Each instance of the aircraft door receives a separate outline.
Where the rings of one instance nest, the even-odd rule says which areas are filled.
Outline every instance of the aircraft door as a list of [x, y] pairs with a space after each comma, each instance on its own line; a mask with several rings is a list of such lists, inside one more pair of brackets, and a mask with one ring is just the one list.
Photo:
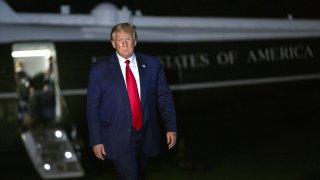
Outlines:
[[15, 43], [12, 47], [12, 55], [14, 66], [18, 106], [18, 119], [21, 125], [22, 132], [21, 137], [28, 154], [35, 168], [40, 176], [44, 179], [59, 178], [80, 177], [84, 175], [83, 169], [65, 130], [61, 122], [63, 118], [60, 88], [59, 87], [59, 78], [55, 47], [53, 43], [41, 42], [34, 42], [32, 43]]
[[12, 48], [12, 56], [14, 61], [16, 85], [19, 106], [18, 113], [18, 117], [22, 124], [28, 126], [45, 126], [50, 124], [54, 124], [60, 121], [61, 119], [60, 92], [58, 86], [58, 73], [56, 63], [56, 58], [54, 46], [52, 43], [15, 43]]

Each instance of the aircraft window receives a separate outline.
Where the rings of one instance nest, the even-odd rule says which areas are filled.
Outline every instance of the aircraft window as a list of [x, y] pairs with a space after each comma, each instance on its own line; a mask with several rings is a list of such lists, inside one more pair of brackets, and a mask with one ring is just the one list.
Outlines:
[[28, 127], [31, 126], [46, 125], [53, 124], [58, 121], [61, 113], [59, 99], [58, 77], [56, 53], [53, 43], [37, 42], [35, 43], [15, 43], [12, 47], [12, 54], [15, 71], [16, 87], [18, 98], [18, 118], [20, 123]]

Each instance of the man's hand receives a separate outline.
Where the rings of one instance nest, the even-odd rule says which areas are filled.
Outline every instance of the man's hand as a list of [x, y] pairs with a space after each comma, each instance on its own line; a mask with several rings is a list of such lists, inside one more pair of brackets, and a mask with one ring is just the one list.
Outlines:
[[167, 140], [168, 148], [169, 149], [173, 148], [176, 143], [177, 137], [177, 133], [175, 132], [167, 132], [166, 135]]
[[104, 160], [104, 156], [106, 155], [105, 149], [103, 144], [98, 144], [93, 146], [93, 151], [95, 155], [98, 159]]

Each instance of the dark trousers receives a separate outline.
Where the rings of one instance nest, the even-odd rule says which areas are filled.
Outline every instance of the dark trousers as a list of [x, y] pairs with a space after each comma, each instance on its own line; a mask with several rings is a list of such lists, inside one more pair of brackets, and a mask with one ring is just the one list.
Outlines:
[[141, 148], [141, 132], [137, 132], [136, 130], [132, 129], [132, 134], [130, 144], [128, 151], [128, 153], [124, 156], [120, 158], [115, 160], [111, 160], [118, 175], [120, 180], [142, 180], [145, 178], [147, 166], [149, 160], [148, 159], [142, 151]]

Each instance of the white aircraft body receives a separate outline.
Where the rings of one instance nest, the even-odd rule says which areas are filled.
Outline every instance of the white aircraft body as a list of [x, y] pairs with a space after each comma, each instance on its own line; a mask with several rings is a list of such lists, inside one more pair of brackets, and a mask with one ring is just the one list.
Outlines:
[[34, 41], [38, 40], [59, 41], [103, 41], [107, 39], [107, 33], [114, 24], [122, 22], [128, 22], [136, 25], [139, 33], [139, 41], [164, 42], [212, 41], [263, 39], [278, 38], [293, 38], [316, 37], [320, 37], [320, 20], [295, 19], [291, 18], [275, 19], [247, 18], [225, 18], [203, 17], [169, 17], [145, 16], [139, 11], [133, 12], [124, 6], [120, 11], [114, 4], [104, 3], [98, 5], [92, 10], [90, 14], [70, 14], [70, 7], [65, 5], [61, 7], [61, 13], [18, 13], [8, 6], [5, 1], [1, 0], [0, 3], [0, 36], [0, 43], [19, 41]]

